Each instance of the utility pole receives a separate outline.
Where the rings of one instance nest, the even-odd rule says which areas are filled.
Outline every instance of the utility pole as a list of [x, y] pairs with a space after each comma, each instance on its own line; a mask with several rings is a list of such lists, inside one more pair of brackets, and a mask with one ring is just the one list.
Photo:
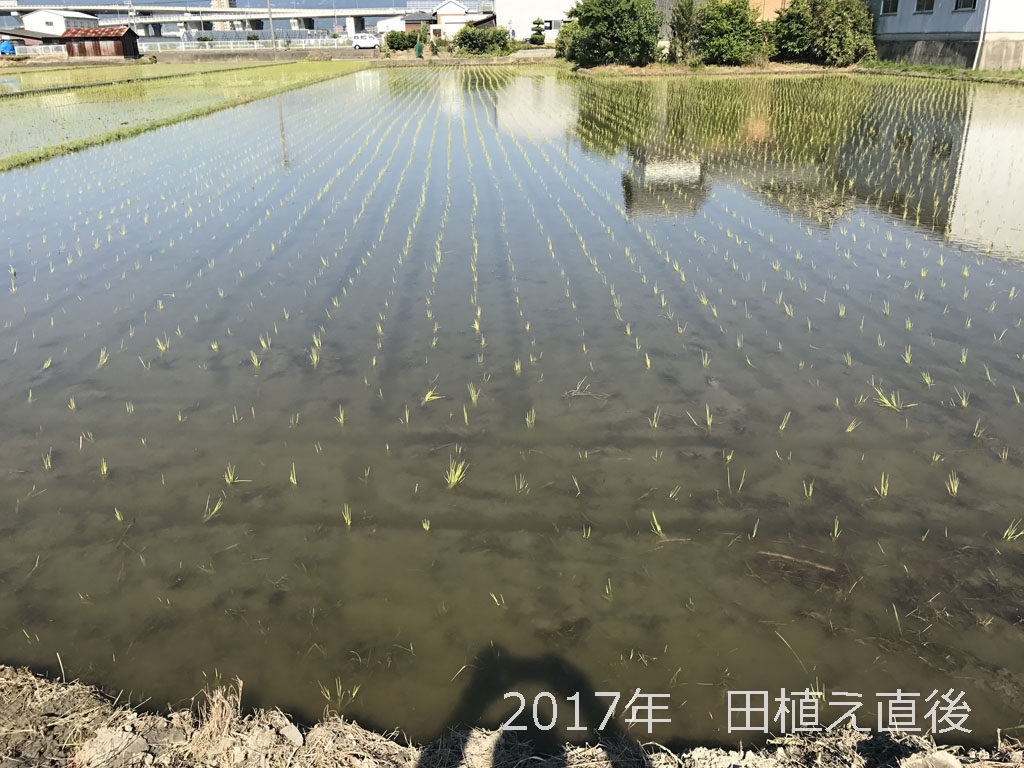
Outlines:
[[277, 48], [276, 43], [276, 35], [274, 29], [272, 11], [271, 4], [271, 0], [267, 0], [268, 22], [270, 29], [270, 33], [275, 60], [276, 58], [276, 52]]

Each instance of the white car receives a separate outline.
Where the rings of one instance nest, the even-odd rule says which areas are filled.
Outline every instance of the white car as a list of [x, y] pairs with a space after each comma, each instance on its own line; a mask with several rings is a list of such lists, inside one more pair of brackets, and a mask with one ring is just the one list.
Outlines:
[[380, 49], [380, 43], [376, 36], [368, 33], [358, 33], [352, 36], [352, 47], [355, 49]]

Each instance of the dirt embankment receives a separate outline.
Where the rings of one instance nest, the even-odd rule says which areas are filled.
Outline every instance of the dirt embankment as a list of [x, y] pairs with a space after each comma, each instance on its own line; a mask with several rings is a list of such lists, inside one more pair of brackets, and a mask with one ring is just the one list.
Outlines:
[[991, 750], [937, 749], [931, 741], [915, 737], [869, 736], [849, 731], [822, 738], [792, 739], [759, 751], [730, 751], [700, 748], [674, 753], [657, 744], [626, 741], [591, 747], [565, 747], [557, 756], [536, 756], [527, 741], [508, 738], [508, 734], [479, 730], [452, 733], [423, 748], [400, 744], [395, 738], [369, 732], [332, 714], [310, 729], [300, 728], [279, 710], [244, 713], [241, 706], [241, 683], [197, 695], [193, 708], [164, 714], [141, 713], [85, 685], [44, 679], [22, 669], [0, 666], [0, 768], [46, 767], [123, 768], [142, 766], [265, 768], [346, 766], [352, 768], [623, 768], [788, 768], [800, 766], [823, 768], [956, 768], [963, 765], [986, 768], [1024, 766], [1024, 755], [1019, 744], [1002, 742]]

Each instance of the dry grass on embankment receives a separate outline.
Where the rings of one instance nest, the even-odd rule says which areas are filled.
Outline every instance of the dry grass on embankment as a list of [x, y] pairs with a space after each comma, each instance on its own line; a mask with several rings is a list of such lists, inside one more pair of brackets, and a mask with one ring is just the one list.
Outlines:
[[332, 714], [310, 729], [300, 729], [278, 710], [245, 713], [241, 706], [241, 683], [196, 696], [194, 708], [163, 714], [140, 713], [87, 686], [44, 679], [22, 669], [0, 666], [0, 768], [44, 767], [119, 768], [142, 766], [269, 768], [344, 766], [350, 768], [685, 768], [793, 768], [800, 766], [840, 768], [955, 768], [960, 765], [993, 766], [1024, 766], [1024, 754], [1017, 743], [1002, 743], [992, 751], [937, 750], [932, 742], [916, 737], [869, 737], [849, 732], [822, 738], [797, 739], [756, 752], [697, 748], [673, 754], [659, 745], [622, 742], [601, 747], [567, 747], [555, 757], [537, 757], [526, 742], [510, 740], [496, 732], [478, 730], [451, 733], [423, 749], [401, 744], [394, 739], [367, 731]]

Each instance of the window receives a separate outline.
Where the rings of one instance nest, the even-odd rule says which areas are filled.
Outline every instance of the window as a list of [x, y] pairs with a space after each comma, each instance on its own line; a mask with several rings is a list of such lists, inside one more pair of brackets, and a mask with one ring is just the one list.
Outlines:
[[927, 12], [934, 12], [934, 0], [917, 0], [916, 5], [916, 12], [920, 13]]
[[45, 20], [44, 25], [48, 27], [52, 27], [54, 26], [54, 22], [52, 21], [46, 21]]
[[883, 15], [896, 14], [898, 9], [899, 0], [882, 0], [881, 12]]
[[970, 10], [972, 11], [976, 9], [977, 0], [956, 0], [955, 6], [954, 10], [960, 11], [961, 10]]

